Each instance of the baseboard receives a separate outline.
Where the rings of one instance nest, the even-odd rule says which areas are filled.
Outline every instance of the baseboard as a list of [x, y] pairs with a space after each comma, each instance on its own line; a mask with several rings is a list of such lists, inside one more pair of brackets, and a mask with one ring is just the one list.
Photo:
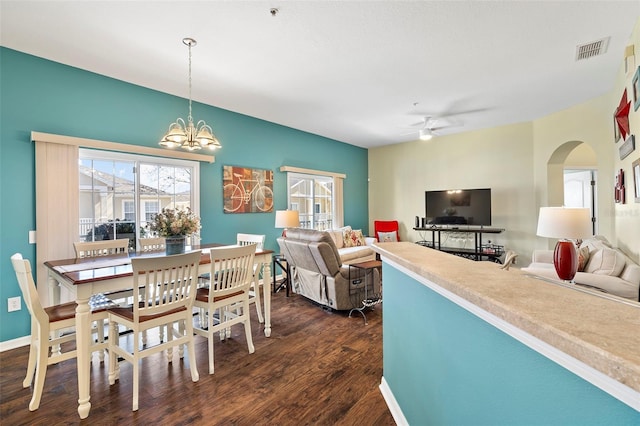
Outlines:
[[383, 375], [379, 388], [391, 413], [393, 418], [397, 425], [402, 426], [409, 425], [408, 421], [407, 421], [392, 392]]
[[18, 348], [24, 346], [30, 345], [30, 336], [28, 335], [11, 340], [0, 342], [0, 352], [2, 352]]

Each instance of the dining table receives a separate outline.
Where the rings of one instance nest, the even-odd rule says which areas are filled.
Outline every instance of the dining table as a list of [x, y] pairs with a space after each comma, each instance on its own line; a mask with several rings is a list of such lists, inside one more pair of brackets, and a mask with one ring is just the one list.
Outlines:
[[[47, 269], [50, 300], [55, 304], [60, 303], [60, 288], [64, 287], [70, 290], [71, 294], [75, 295], [76, 307], [75, 323], [76, 327], [77, 368], [78, 382], [78, 412], [81, 419], [88, 418], [91, 409], [90, 396], [90, 373], [92, 328], [89, 301], [92, 296], [97, 294], [123, 291], [133, 288], [132, 258], [165, 256], [165, 250], [157, 251], [124, 254], [86, 258], [79, 258], [45, 261], [44, 264]], [[273, 250], [257, 249], [255, 256], [255, 264], [262, 267], [264, 322], [264, 332], [266, 337], [271, 336], [271, 265]], [[186, 247], [186, 251], [202, 250], [200, 266], [210, 264], [209, 249], [225, 245], [212, 243]]]

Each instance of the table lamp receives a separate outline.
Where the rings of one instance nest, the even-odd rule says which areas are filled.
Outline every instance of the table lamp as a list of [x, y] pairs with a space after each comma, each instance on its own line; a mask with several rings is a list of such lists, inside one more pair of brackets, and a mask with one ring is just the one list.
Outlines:
[[300, 226], [299, 217], [299, 212], [296, 210], [277, 210], [275, 218], [275, 228], [283, 228], [282, 237], [286, 237], [286, 228], [295, 228]]
[[537, 231], [537, 236], [560, 239], [555, 246], [554, 255], [554, 266], [559, 278], [566, 281], [572, 281], [577, 271], [578, 261], [578, 255], [573, 240], [581, 239], [592, 235], [590, 208], [540, 207]]

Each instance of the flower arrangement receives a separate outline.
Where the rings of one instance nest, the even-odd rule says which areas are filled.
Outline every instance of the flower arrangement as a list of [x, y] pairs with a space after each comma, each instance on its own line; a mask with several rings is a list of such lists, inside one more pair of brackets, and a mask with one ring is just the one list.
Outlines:
[[162, 237], [185, 236], [198, 232], [201, 227], [199, 217], [193, 213], [191, 209], [187, 207], [185, 210], [177, 209], [163, 208], [161, 212], [157, 214], [153, 217], [152, 221], [147, 224], [148, 228], [153, 232]]

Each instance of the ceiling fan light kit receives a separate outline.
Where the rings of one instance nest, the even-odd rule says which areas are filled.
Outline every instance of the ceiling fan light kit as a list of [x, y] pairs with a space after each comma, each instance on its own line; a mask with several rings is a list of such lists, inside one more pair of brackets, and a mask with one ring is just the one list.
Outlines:
[[419, 134], [419, 139], [425, 141], [431, 140], [433, 137], [433, 133], [430, 129], [426, 128], [422, 128], [424, 129], [420, 129]]

